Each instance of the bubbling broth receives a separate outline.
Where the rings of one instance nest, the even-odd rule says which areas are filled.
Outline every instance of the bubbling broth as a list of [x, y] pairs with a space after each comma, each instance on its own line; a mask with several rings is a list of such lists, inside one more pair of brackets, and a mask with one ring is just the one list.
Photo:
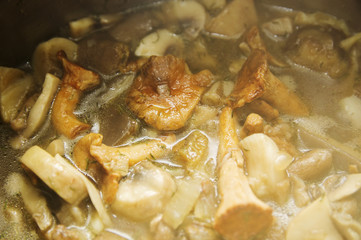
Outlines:
[[361, 237], [360, 210], [360, 158], [361, 114], [360, 71], [361, 37], [344, 20], [322, 12], [306, 12], [260, 3], [256, 7], [252, 0], [201, 1], [168, 1], [114, 14], [91, 16], [71, 21], [64, 31], [66, 36], [53, 38], [38, 45], [31, 59], [31, 69], [0, 67], [2, 119], [17, 133], [9, 142], [18, 155], [23, 172], [10, 174], [5, 183], [6, 196], [2, 209], [4, 218], [1, 236], [7, 239], [156, 239], [357, 239]]

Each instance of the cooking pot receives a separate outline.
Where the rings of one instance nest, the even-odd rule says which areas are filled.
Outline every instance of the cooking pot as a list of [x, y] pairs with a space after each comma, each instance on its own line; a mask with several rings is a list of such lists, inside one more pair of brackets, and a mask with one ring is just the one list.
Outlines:
[[[154, 2], [154, 0], [60, 0], [56, 1], [36, 0], [29, 1], [19, 0], [4, 0], [0, 2], [0, 45], [1, 49], [0, 58], [0, 66], [16, 67], [27, 62], [38, 43], [48, 39], [53, 36], [62, 35], [60, 30], [68, 21], [93, 14], [116, 12]], [[321, 11], [327, 12], [340, 18], [345, 19], [350, 26], [357, 31], [361, 30], [361, 0], [255, 0], [257, 8], [260, 10], [257, 14], [262, 15], [262, 8], [263, 4], [271, 4], [304, 11], [308, 12]], [[20, 167], [18, 161], [19, 153], [11, 149], [7, 141], [15, 134], [7, 125], [0, 121], [0, 142], [1, 146], [0, 155], [0, 181], [3, 182], [9, 173], [13, 171], [19, 171]], [[0, 224], [5, 224], [1, 220]]]

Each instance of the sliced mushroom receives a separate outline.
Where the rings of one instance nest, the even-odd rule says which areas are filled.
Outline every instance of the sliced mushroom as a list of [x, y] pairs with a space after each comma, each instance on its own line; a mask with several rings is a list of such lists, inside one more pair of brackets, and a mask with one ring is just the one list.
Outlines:
[[[25, 102], [26, 98], [33, 88], [34, 86], [34, 82], [32, 77], [28, 75], [23, 76], [23, 77], [12, 80], [5, 80], [3, 81], [9, 81], [6, 88], [1, 91], [0, 100], [1, 112], [1, 116], [4, 122], [9, 122], [14, 119], [15, 119], [19, 111], [22, 107], [24, 102]], [[19, 75], [16, 74], [10, 74], [15, 77]]]
[[59, 52], [58, 57], [62, 61], [65, 72], [61, 86], [60, 90], [57, 95], [54, 102], [53, 106], [52, 115], [52, 122], [56, 130], [60, 133], [71, 139], [75, 138], [80, 132], [90, 129], [90, 125], [79, 121], [73, 113], [78, 103], [81, 96], [82, 92], [91, 88], [99, 84], [100, 83], [100, 79], [99, 75], [91, 71], [85, 69], [67, 60], [66, 56], [64, 52]]
[[49, 40], [38, 45], [35, 50], [32, 57], [32, 64], [34, 71], [34, 77], [36, 82], [40, 85], [43, 83], [46, 74], [49, 73], [53, 74], [58, 77], [60, 77], [62, 73], [61, 66], [57, 58], [57, 53], [61, 50], [65, 52], [68, 57], [70, 61], [76, 61], [78, 45], [72, 41], [65, 38], [53, 38]]
[[62, 198], [71, 204], [76, 204], [83, 200], [88, 194], [86, 187], [83, 182], [81, 178], [79, 178], [78, 173], [74, 168], [69, 167], [65, 162], [65, 160], [59, 161], [60, 158], [57, 158], [52, 156], [44, 150], [37, 146], [33, 146], [25, 152], [25, 153], [21, 158], [21, 162], [31, 170]]
[[95, 19], [91, 17], [86, 17], [82, 18], [69, 22], [70, 33], [72, 38], [79, 38], [84, 36], [93, 30], [96, 24], [97, 23]]
[[27, 126], [21, 134], [23, 137], [28, 138], [32, 137], [44, 122], [46, 118], [50, 108], [50, 106], [53, 100], [59, 85], [60, 79], [53, 75], [48, 73], [45, 78], [43, 86], [43, 90], [30, 111], [27, 121]]
[[309, 114], [307, 107], [297, 95], [291, 91], [275, 76], [271, 72], [268, 67], [266, 53], [259, 49], [255, 49], [248, 58], [238, 75], [235, 87], [229, 98], [229, 105], [233, 107], [241, 107], [248, 103], [260, 98], [284, 113], [299, 116], [305, 116]]
[[337, 230], [335, 226], [332, 221], [331, 216], [332, 211], [328, 201], [327, 197], [321, 197], [308, 206], [295, 216], [291, 221], [288, 226], [286, 236], [286, 240], [295, 240], [318, 239], [343, 240], [343, 238]]
[[225, 239], [250, 239], [266, 229], [271, 225], [273, 217], [271, 208], [255, 196], [250, 187], [243, 168], [244, 160], [241, 154], [237, 137], [234, 120], [232, 116], [232, 109], [226, 106], [222, 111], [220, 118], [220, 131], [219, 133], [220, 141], [217, 158], [219, 170], [218, 190], [220, 195], [221, 201], [216, 213], [214, 223], [214, 227]]
[[193, 178], [186, 178], [178, 180], [177, 185], [177, 190], [169, 201], [164, 208], [163, 217], [163, 221], [168, 225], [174, 229], [176, 229], [182, 224], [186, 217], [192, 210], [201, 192], [201, 185], [199, 179]]
[[135, 55], [138, 56], [148, 57], [153, 56], [164, 56], [168, 54], [171, 54], [176, 56], [180, 56], [184, 46], [183, 40], [177, 35], [173, 33], [166, 29], [161, 29], [148, 35], [141, 40], [139, 45], [135, 51]]
[[196, 74], [190, 74], [185, 63], [182, 59], [171, 56], [158, 57], [152, 56], [143, 66], [138, 77], [135, 80], [126, 99], [129, 108], [149, 125], [160, 130], [175, 130], [183, 127], [188, 119], [192, 115], [193, 110], [200, 100], [201, 96], [205, 89], [213, 79], [213, 75], [208, 70], [204, 70]]
[[250, 27], [257, 24], [258, 19], [256, 11], [253, 0], [234, 0], [229, 2], [219, 14], [208, 22], [207, 21], [205, 29], [213, 36], [216, 37], [237, 39]]
[[163, 5], [163, 9], [165, 16], [166, 21], [170, 21], [172, 23], [178, 23], [185, 29], [184, 31], [186, 35], [192, 38], [196, 38], [199, 34], [200, 31], [204, 29], [204, 27], [206, 20], [206, 12], [203, 6], [197, 2], [192, 0], [187, 1], [171, 1]]

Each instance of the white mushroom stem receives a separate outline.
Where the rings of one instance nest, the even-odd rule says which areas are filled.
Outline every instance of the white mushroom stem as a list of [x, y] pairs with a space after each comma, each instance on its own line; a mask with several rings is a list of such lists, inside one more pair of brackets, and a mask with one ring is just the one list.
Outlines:
[[57, 90], [60, 79], [53, 75], [48, 73], [45, 78], [42, 92], [36, 101], [34, 105], [29, 114], [27, 127], [25, 129], [22, 134], [25, 138], [29, 138], [33, 136], [42, 124], [46, 117], [55, 94]]
[[41, 148], [37, 146], [33, 146], [25, 152], [25, 153], [21, 158], [21, 162], [25, 165], [31, 170], [62, 198], [70, 204], [74, 204], [78, 203], [82, 200], [87, 196], [87, 190], [83, 182], [79, 177], [75, 168], [72, 168], [67, 165], [65, 161], [59, 161], [59, 159], [52, 156], [47, 152]]
[[33, 146], [25, 152], [25, 154], [21, 157], [20, 161], [33, 172], [62, 198], [69, 203], [75, 205], [81, 202], [85, 197], [89, 196], [103, 223], [107, 226], [111, 226], [111, 220], [106, 211], [99, 193], [98, 191], [92, 183], [66, 160], [57, 154], [53, 157], [48, 152], [37, 146]]
[[214, 228], [227, 239], [249, 239], [255, 236], [267, 228], [272, 222], [272, 209], [267, 205], [256, 197], [250, 187], [247, 178], [244, 173], [243, 166], [244, 161], [241, 154], [235, 128], [234, 121], [232, 117], [232, 110], [229, 106], [223, 109], [220, 118], [220, 142], [218, 156], [219, 176], [219, 180], [218, 184], [221, 201], [216, 213], [214, 224]]

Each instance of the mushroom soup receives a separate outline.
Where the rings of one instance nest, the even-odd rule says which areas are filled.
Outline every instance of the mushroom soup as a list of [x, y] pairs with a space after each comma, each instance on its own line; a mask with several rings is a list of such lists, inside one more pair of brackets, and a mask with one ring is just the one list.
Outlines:
[[61, 31], [67, 33], [39, 44], [25, 68], [0, 67], [1, 117], [17, 134], [8, 142], [16, 152], [23, 171], [8, 175], [5, 186], [6, 196], [2, 202], [3, 214], [1, 236], [7, 239], [157, 239], [357, 239], [361, 237], [360, 210], [360, 172], [361, 94], [360, 79], [361, 33], [355, 32], [344, 20], [323, 12], [307, 12], [261, 3], [256, 6], [252, 0], [214, 1], [165, 1], [120, 13], [85, 17], [71, 22]]

